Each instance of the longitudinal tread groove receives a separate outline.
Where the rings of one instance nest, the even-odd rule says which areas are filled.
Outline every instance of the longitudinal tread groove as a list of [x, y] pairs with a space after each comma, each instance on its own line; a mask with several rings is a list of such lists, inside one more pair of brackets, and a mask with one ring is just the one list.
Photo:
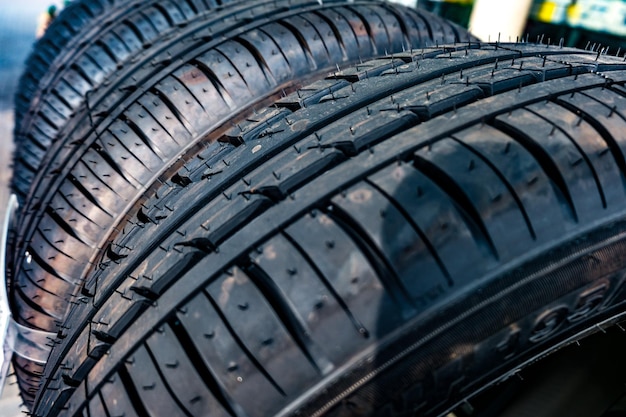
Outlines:
[[348, 234], [353, 240], [356, 245], [361, 249], [376, 271], [380, 279], [384, 286], [398, 305], [404, 316], [408, 317], [414, 314], [414, 306], [410, 296], [407, 290], [393, 271], [387, 260], [380, 252], [374, 243], [368, 238], [366, 233], [361, 228], [348, 214], [335, 204], [333, 204], [324, 209], [324, 213], [340, 226], [344, 232]]
[[310, 337], [305, 325], [280, 289], [274, 282], [259, 266], [252, 262], [247, 262], [243, 269], [272, 306], [275, 312], [288, 332], [310, 362], [321, 374], [325, 374], [332, 368], [332, 364], [323, 354], [320, 349]]

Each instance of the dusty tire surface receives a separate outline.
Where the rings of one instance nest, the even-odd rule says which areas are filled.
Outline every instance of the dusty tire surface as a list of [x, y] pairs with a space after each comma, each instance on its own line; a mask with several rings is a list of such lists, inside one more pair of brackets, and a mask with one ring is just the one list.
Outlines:
[[[109, 243], [130, 209], [139, 205], [146, 191], [161, 181], [162, 172], [171, 165], [184, 162], [179, 156], [187, 149], [204, 146], [199, 140], [211, 142], [232, 126], [244, 121], [253, 107], [263, 107], [305, 84], [368, 58], [403, 52], [409, 48], [459, 41], [468, 34], [457, 27], [432, 15], [377, 1], [346, 2], [342, 1], [263, 1], [235, 3], [200, 15], [179, 29], [171, 32], [129, 60], [106, 79], [96, 85], [54, 136], [36, 172], [22, 211], [11, 268], [11, 300], [14, 317], [20, 324], [51, 332], [61, 331], [69, 306], [82, 299], [86, 276], [105, 258], [117, 258]], [[16, 364], [25, 396], [31, 400], [37, 392], [42, 364]], [[321, 80], [317, 86], [321, 93], [328, 81]], [[173, 180], [185, 184], [184, 176]]]
[[[90, 100], [90, 94], [104, 83], [107, 83], [131, 61], [137, 66], [137, 56], [147, 49], [157, 49], [161, 41], [166, 41], [202, 15], [217, 7], [228, 7], [229, 1], [219, 3], [191, 0], [176, 2], [164, 0], [128, 0], [123, 2], [117, 1], [114, 8], [104, 9], [69, 40], [57, 53], [53, 61], [47, 67], [39, 66], [37, 72], [38, 86], [24, 89], [29, 92], [21, 94], [22, 102], [30, 102], [25, 111], [21, 111], [22, 104], [16, 108], [16, 124], [14, 138], [16, 146], [12, 184], [13, 191], [23, 200], [44, 156], [52, 141], [59, 140], [59, 133], [80, 107]], [[76, 20], [73, 11], [81, 5], [85, 6], [94, 2], [82, 0], [75, 3], [59, 16], [60, 20]], [[29, 72], [22, 77], [31, 81], [36, 75]]]
[[164, 172], [119, 224], [106, 252], [87, 275], [58, 335], [34, 409], [34, 415], [216, 415], [249, 416], [440, 415], [489, 383], [509, 376], [531, 359], [619, 317], [624, 313], [626, 257], [626, 86], [626, 66], [620, 58], [550, 45], [468, 43], [409, 51], [337, 71], [325, 79], [299, 89], [266, 109], [250, 112], [232, 127], [186, 151], [179, 164]]

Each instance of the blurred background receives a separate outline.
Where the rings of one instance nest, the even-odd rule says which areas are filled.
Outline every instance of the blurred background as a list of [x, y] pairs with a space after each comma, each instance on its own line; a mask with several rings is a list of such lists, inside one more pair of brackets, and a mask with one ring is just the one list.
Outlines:
[[[544, 44], [550, 39], [552, 44], [558, 44], [562, 38], [565, 46], [590, 48], [596, 43], [596, 48], [607, 47], [615, 54], [620, 49], [626, 53], [626, 1], [622, 0], [418, 0], [417, 6], [454, 21], [463, 26], [469, 27], [473, 34], [486, 41], [495, 41], [500, 33], [503, 42], [510, 40], [515, 41], [516, 37], [534, 42], [543, 36]], [[415, 3], [409, 0], [404, 3]]]
[[[400, 3], [425, 9], [469, 28], [473, 34], [486, 41], [495, 41], [499, 38], [503, 42], [521, 39], [535, 42], [540, 40], [544, 43], [559, 44], [562, 38], [563, 45], [598, 50], [608, 47], [608, 53], [624, 55], [626, 51], [626, 0], [394, 0]], [[3, 218], [9, 194], [8, 186], [11, 174], [13, 114], [13, 99], [24, 63], [39, 32], [47, 19], [53, 17], [49, 14], [50, 6], [56, 6], [57, 13], [61, 11], [65, 0], [0, 0], [0, 218]], [[24, 415], [13, 379], [9, 378], [9, 382], [0, 398], [0, 417], [11, 417]]]

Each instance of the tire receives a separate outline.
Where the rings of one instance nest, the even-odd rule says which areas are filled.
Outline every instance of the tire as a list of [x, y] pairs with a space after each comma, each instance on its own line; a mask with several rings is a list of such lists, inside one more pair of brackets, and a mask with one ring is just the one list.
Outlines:
[[117, 415], [346, 416], [440, 415], [486, 386], [511, 375], [531, 361], [623, 317], [626, 291], [626, 138], [626, 63], [601, 53], [547, 45], [497, 44], [455, 45], [402, 54], [348, 68], [293, 93], [182, 157], [186, 162], [165, 172], [120, 224], [106, 254], [84, 280], [81, 299], [73, 304], [51, 353], [33, 415]]
[[[68, 307], [78, 299], [84, 278], [102, 256], [116, 258], [107, 243], [130, 208], [142, 203], [138, 200], [169, 165], [183, 162], [178, 155], [204, 137], [217, 136], [234, 122], [241, 111], [270, 103], [305, 82], [321, 78], [337, 68], [366, 58], [401, 52], [404, 47], [457, 41], [467, 34], [453, 25], [429, 14], [377, 1], [326, 1], [321, 4], [316, 0], [296, 2], [286, 0], [246, 3], [215, 11], [160, 43], [158, 49], [145, 51], [90, 94], [89, 99], [56, 136], [41, 165], [21, 214], [13, 256], [14, 264], [10, 271], [12, 312], [18, 323], [37, 329], [56, 332], [64, 321]], [[34, 374], [29, 376], [35, 385], [40, 377]]]
[[[114, 73], [119, 71], [145, 49], [157, 48], [162, 38], [172, 34], [173, 30], [185, 26], [202, 14], [219, 6], [214, 2], [206, 2], [198, 0], [188, 0], [177, 2], [162, 0], [128, 0], [123, 2], [117, 1], [116, 7], [101, 11], [100, 16], [94, 18], [66, 44], [46, 66], [40, 65], [25, 74], [22, 79], [31, 80], [36, 76], [38, 81], [36, 88], [30, 83], [20, 96], [22, 103], [29, 102], [28, 106], [20, 105], [16, 110], [17, 123], [14, 133], [16, 148], [12, 184], [12, 189], [21, 201], [25, 198], [42, 159], [51, 142], [58, 139], [58, 134], [74, 115], [77, 109], [85, 103], [87, 97]], [[75, 21], [75, 9], [85, 8], [91, 1], [83, 0], [68, 8], [69, 18], [63, 12], [58, 19]], [[36, 48], [39, 57], [41, 48]], [[219, 4], [229, 4], [225, 1]]]
[[33, 45], [33, 49], [26, 61], [24, 72], [20, 78], [15, 98], [15, 126], [19, 128], [22, 118], [28, 110], [31, 101], [38, 89], [39, 81], [48, 71], [52, 63], [64, 49], [80, 32], [100, 15], [108, 12], [117, 4], [123, 3], [130, 0], [79, 0], [73, 2], [63, 9], [50, 25], [43, 36]]

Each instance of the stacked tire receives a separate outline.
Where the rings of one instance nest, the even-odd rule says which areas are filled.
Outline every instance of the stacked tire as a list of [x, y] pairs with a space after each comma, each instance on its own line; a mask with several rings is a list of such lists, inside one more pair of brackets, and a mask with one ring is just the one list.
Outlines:
[[457, 27], [426, 13], [376, 1], [234, 1], [226, 4], [147, 0], [111, 5], [111, 16], [97, 18], [58, 53], [32, 95], [18, 126], [14, 189], [23, 200], [9, 272], [13, 316], [19, 324], [57, 334], [46, 365], [15, 356], [14, 364], [24, 398], [37, 416], [198, 415], [250, 416], [439, 415], [530, 362], [594, 328], [618, 321], [624, 310], [626, 206], [626, 64], [602, 51], [584, 51], [547, 44], [482, 44]]

